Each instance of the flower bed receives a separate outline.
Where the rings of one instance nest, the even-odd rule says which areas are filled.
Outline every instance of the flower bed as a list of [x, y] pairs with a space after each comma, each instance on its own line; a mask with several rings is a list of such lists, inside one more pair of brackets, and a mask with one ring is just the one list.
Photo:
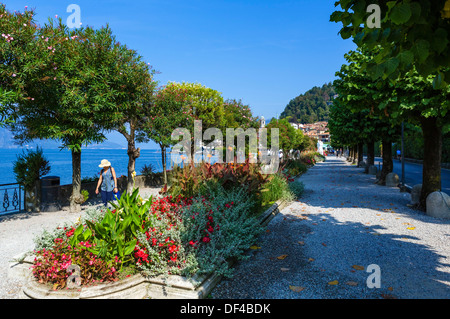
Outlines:
[[[185, 170], [180, 172], [176, 186], [164, 190], [164, 197], [145, 200], [139, 196], [139, 189], [135, 189], [132, 194], [124, 194], [111, 210], [96, 211], [75, 223], [60, 227], [51, 233], [47, 232], [37, 238], [32, 262], [28, 257], [25, 262], [32, 266], [28, 284], [23, 293], [30, 297], [110, 298], [173, 297], [204, 298], [222, 276], [232, 276], [232, 263], [244, 259], [246, 250], [255, 243], [263, 228], [278, 210], [281, 204], [296, 199], [303, 190], [303, 186], [283, 170], [273, 176], [259, 176], [253, 168], [245, 165], [216, 168], [207, 164], [199, 171], [206, 176], [203, 183], [191, 184], [183, 182], [183, 178], [189, 179]], [[171, 195], [170, 190], [176, 190], [178, 195]]]
[[[197, 273], [192, 276], [170, 275], [162, 275], [149, 277], [139, 273], [114, 282], [104, 283], [98, 283], [94, 285], [89, 285], [81, 286], [76, 289], [61, 289], [55, 290], [50, 286], [39, 283], [33, 275], [31, 269], [34, 263], [35, 256], [30, 256], [24, 257], [22, 253], [22, 256], [17, 256], [18, 261], [12, 263], [10, 270], [14, 271], [17, 277], [27, 277], [27, 282], [22, 291], [22, 298], [41, 299], [95, 299], [99, 298], [103, 299], [118, 298], [116, 299], [166, 298], [173, 299], [177, 298], [196, 299], [206, 298], [210, 292], [220, 280], [222, 276], [216, 273]], [[258, 224], [262, 227], [268, 224], [271, 220], [288, 203], [284, 201], [279, 201], [274, 204], [262, 214], [258, 217]], [[232, 266], [233, 260], [224, 261], [228, 267]]]

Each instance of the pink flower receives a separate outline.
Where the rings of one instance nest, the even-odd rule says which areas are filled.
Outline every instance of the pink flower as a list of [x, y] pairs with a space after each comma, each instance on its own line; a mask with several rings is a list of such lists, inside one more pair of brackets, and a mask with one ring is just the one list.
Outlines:
[[13, 72], [12, 77], [16, 77], [16, 74], [14, 73]]

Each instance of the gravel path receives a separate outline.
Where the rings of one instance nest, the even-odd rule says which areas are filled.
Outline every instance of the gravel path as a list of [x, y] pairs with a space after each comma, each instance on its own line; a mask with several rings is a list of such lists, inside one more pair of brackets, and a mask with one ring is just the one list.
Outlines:
[[[364, 174], [362, 169], [348, 163], [342, 158], [328, 157], [326, 162], [319, 163], [300, 178], [305, 184], [305, 192], [301, 200], [283, 209], [270, 223], [257, 244], [261, 249], [248, 251], [249, 259], [235, 265], [235, 274], [233, 278], [224, 280], [212, 291], [211, 296], [217, 299], [239, 298], [258, 299], [334, 299], [345, 298], [368, 299], [393, 298], [406, 299], [450, 299], [450, 221], [433, 218], [407, 207], [410, 200], [410, 193], [400, 193], [398, 189], [376, 185], [374, 176]], [[367, 282], [374, 283], [373, 270], [368, 272], [368, 265], [378, 265], [380, 273], [380, 288], [369, 288]]]
[[[12, 257], [27, 251], [34, 249], [34, 237], [39, 234], [45, 229], [51, 230], [68, 222], [75, 222], [79, 217], [84, 215], [86, 206], [83, 206], [81, 213], [75, 214], [69, 212], [67, 208], [64, 210], [56, 212], [26, 213], [22, 213], [0, 216], [0, 299], [15, 299], [19, 298], [19, 293], [23, 283], [22, 281], [8, 278], [8, 265]], [[152, 195], [157, 195], [159, 189], [155, 188], [147, 188], [141, 190], [141, 197], [146, 198]], [[94, 204], [95, 207], [101, 204]]]

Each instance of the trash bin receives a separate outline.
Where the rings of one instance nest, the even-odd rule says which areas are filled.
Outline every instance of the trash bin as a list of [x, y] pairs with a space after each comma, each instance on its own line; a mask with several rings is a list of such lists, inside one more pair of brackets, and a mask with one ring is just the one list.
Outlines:
[[56, 176], [49, 176], [47, 177], [43, 177], [41, 180], [41, 202], [42, 204], [49, 203], [54, 203], [58, 200], [60, 181], [60, 177]]

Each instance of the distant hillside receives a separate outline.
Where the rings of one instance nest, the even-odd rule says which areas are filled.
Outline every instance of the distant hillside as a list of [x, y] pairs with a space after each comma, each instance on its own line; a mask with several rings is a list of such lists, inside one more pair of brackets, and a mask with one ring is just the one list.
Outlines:
[[280, 117], [283, 118], [291, 117], [288, 121], [303, 124], [310, 123], [314, 123], [320, 121], [328, 121], [329, 117], [329, 107], [333, 98], [336, 93], [331, 83], [322, 85], [322, 87], [314, 87], [305, 93], [298, 96], [293, 99], [288, 103]]

